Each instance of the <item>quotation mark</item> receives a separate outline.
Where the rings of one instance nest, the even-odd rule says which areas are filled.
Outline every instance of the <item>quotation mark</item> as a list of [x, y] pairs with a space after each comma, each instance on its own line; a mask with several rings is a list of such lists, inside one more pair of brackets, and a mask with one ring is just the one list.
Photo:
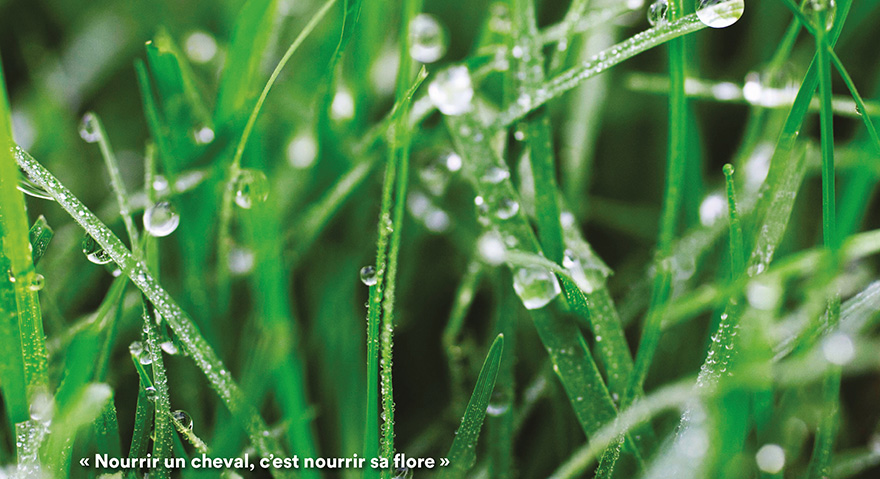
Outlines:
[[87, 458], [81, 458], [79, 462], [80, 466], [84, 467], [88, 467], [89, 465], [89, 459]]
[[450, 461], [446, 458], [440, 458], [440, 467], [445, 467], [449, 465]]

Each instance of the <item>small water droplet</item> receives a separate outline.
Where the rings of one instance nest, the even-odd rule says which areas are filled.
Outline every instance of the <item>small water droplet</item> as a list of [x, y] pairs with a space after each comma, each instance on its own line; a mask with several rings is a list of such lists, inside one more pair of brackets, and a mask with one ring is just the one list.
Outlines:
[[700, 21], [707, 26], [713, 28], [724, 28], [733, 24], [742, 16], [744, 9], [744, 0], [697, 0], [696, 13]]
[[779, 473], [784, 468], [785, 462], [785, 453], [782, 447], [777, 444], [765, 444], [757, 451], [755, 458], [758, 468], [765, 473], [774, 474]]
[[167, 354], [172, 355], [177, 355], [179, 352], [179, 350], [175, 344], [171, 341], [165, 341], [160, 344], [161, 349]]
[[514, 275], [514, 289], [526, 308], [531, 310], [543, 307], [560, 294], [561, 289], [557, 279], [553, 273], [546, 269], [538, 267], [520, 267], [515, 270]]
[[377, 284], [378, 280], [377, 272], [375, 267], [371, 265], [367, 265], [362, 268], [359, 273], [361, 282], [368, 286], [372, 286]]
[[212, 142], [215, 137], [215, 133], [213, 129], [207, 126], [202, 126], [196, 128], [193, 132], [193, 136], [197, 144], [204, 145]]
[[847, 334], [838, 332], [832, 334], [825, 339], [822, 344], [822, 351], [825, 358], [828, 362], [840, 366], [842, 366], [850, 362], [855, 356], [855, 346], [851, 337]]
[[504, 198], [500, 200], [496, 214], [497, 217], [502, 220], [506, 220], [511, 218], [518, 213], [520, 207], [518, 202], [512, 199], [508, 198]]
[[306, 133], [302, 133], [291, 139], [288, 145], [286, 151], [289, 164], [295, 168], [300, 169], [307, 168], [313, 164], [317, 157], [318, 151], [318, 145], [313, 135]]
[[724, 216], [728, 207], [726, 198], [719, 193], [712, 193], [706, 197], [700, 205], [699, 210], [700, 223], [705, 226], [711, 226], [720, 218]]
[[186, 412], [182, 410], [176, 410], [171, 413], [173, 418], [185, 428], [185, 429], [192, 430], [194, 425], [193, 420], [190, 415]]
[[189, 34], [184, 41], [185, 50], [187, 55], [193, 62], [202, 64], [210, 62], [215, 56], [218, 50], [217, 44], [213, 36], [203, 31], [196, 31]]
[[151, 352], [149, 350], [145, 349], [138, 355], [138, 361], [143, 365], [147, 365], [152, 364], [153, 361]]
[[97, 118], [93, 113], [89, 112], [82, 117], [79, 128], [79, 133], [82, 139], [88, 143], [94, 143], [99, 141], [100, 137], [100, 131], [97, 122]]
[[664, 25], [668, 23], [668, 4], [667, 0], [659, 0], [649, 5], [647, 13], [647, 18], [650, 25], [655, 27]]
[[418, 14], [410, 23], [409, 27], [410, 43], [410, 56], [417, 61], [424, 63], [432, 63], [440, 59], [445, 54], [447, 46], [446, 34], [443, 28], [437, 20], [432, 15], [424, 14]]
[[235, 201], [238, 206], [245, 209], [251, 209], [254, 204], [265, 202], [269, 194], [269, 184], [268, 179], [265, 174], [261, 170], [247, 169], [242, 169], [237, 177], [234, 185], [235, 191]]
[[462, 166], [462, 158], [456, 152], [451, 152], [445, 156], [445, 164], [447, 168], [450, 172], [456, 172], [460, 170]]
[[105, 264], [109, 263], [113, 260], [108, 253], [87, 233], [83, 238], [81, 245], [82, 251], [90, 262], [97, 264]]
[[243, 247], [233, 247], [229, 253], [228, 264], [230, 272], [236, 275], [245, 275], [252, 271], [255, 264], [255, 255], [251, 250]]
[[155, 387], [151, 386], [147, 386], [144, 390], [146, 398], [151, 401], [154, 401], [157, 395], [157, 391]]
[[429, 98], [442, 114], [454, 116], [462, 114], [470, 110], [472, 106], [471, 102], [474, 95], [472, 82], [468, 68], [464, 66], [455, 66], [439, 72], [428, 86]]
[[169, 235], [176, 230], [180, 222], [180, 218], [172, 204], [167, 201], [160, 201], [147, 209], [144, 214], [143, 221], [145, 229], [149, 234], [155, 237], [164, 237]]
[[509, 403], [503, 402], [505, 403], [500, 403], [490, 402], [487, 407], [486, 413], [490, 416], [496, 417], [505, 414], [509, 409]]
[[27, 289], [32, 292], [36, 292], [42, 290], [45, 284], [45, 279], [43, 275], [38, 273], [34, 273], [31, 277]]
[[482, 177], [483, 181], [494, 184], [497, 184], [509, 178], [510, 174], [508, 170], [504, 168], [496, 166], [491, 166]]
[[355, 114], [355, 102], [351, 91], [341, 86], [336, 92], [331, 103], [331, 117], [335, 120], [339, 121], [352, 119]]
[[487, 263], [491, 265], [499, 265], [505, 260], [506, 254], [506, 247], [502, 239], [498, 233], [494, 232], [486, 232], [479, 238], [477, 247], [481, 258]]

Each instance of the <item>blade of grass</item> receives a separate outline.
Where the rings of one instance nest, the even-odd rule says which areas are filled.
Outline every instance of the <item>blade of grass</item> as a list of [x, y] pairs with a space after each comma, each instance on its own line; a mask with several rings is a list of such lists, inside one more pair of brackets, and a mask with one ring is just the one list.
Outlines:
[[462, 364], [463, 354], [459, 338], [468, 311], [473, 302], [476, 291], [482, 278], [484, 269], [482, 263], [477, 260], [472, 260], [468, 266], [466, 272], [457, 289], [447, 324], [444, 329], [441, 337], [441, 341], [445, 351], [451, 379], [452, 397], [451, 404], [460, 408], [464, 407], [465, 394], [464, 387], [465, 371]]
[[32, 259], [34, 264], [37, 265], [48, 249], [49, 244], [54, 236], [54, 231], [50, 226], [44, 216], [40, 215], [31, 227], [29, 231], [29, 238], [32, 249]]
[[504, 345], [504, 336], [499, 334], [493, 342], [482, 367], [472, 395], [468, 405], [449, 451], [446, 457], [449, 461], [449, 465], [439, 471], [438, 477], [442, 479], [464, 478], [476, 461], [476, 446], [494, 388], [501, 362]]
[[243, 394], [218, 356], [201, 335], [191, 319], [159, 284], [144, 263], [136, 259], [125, 247], [118, 238], [65, 187], [50, 173], [20, 148], [15, 148], [15, 155], [20, 167], [39, 182], [72, 217], [82, 227], [98, 242], [120, 268], [149, 299], [177, 336], [187, 353], [206, 376], [211, 386], [217, 393], [235, 417], [239, 418], [253, 445], [259, 454], [266, 456], [271, 453], [280, 454], [280, 448], [275, 440], [268, 434], [264, 435], [267, 427], [253, 405], [241, 401]]

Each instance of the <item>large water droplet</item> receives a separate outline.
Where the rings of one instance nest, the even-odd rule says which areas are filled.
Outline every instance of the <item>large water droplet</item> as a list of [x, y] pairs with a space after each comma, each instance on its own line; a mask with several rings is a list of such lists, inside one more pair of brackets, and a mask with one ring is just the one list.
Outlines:
[[779, 473], [784, 468], [785, 462], [785, 453], [782, 447], [777, 444], [766, 444], [758, 450], [755, 457], [758, 468], [765, 473], [774, 474]]
[[428, 88], [429, 97], [434, 105], [445, 115], [459, 115], [471, 110], [471, 102], [474, 95], [473, 87], [469, 71], [466, 66], [454, 66], [438, 73]]
[[143, 221], [145, 229], [149, 234], [155, 237], [164, 237], [169, 235], [175, 231], [179, 224], [180, 218], [172, 204], [167, 201], [160, 201], [147, 209], [144, 214]]
[[152, 363], [153, 361], [151, 352], [149, 350], [145, 349], [138, 355], [138, 360], [140, 364], [145, 365], [153, 364]]
[[742, 16], [744, 9], [744, 4], [743, 0], [697, 0], [696, 14], [702, 23], [711, 28], [724, 28], [729, 26], [736, 22]]
[[90, 262], [97, 264], [105, 264], [109, 263], [113, 260], [108, 253], [87, 233], [83, 238], [81, 245], [82, 250]]
[[446, 34], [443, 28], [440, 24], [433, 16], [426, 14], [418, 14], [410, 23], [409, 27], [410, 43], [410, 56], [417, 61], [424, 63], [432, 63], [438, 60], [445, 54], [447, 45]]
[[192, 430], [194, 425], [193, 421], [190, 415], [186, 411], [180, 410], [176, 410], [171, 413], [173, 418], [185, 428], [185, 429]]
[[144, 390], [146, 398], [151, 401], [154, 401], [157, 395], [157, 390], [154, 386], [149, 386], [144, 389]]
[[668, 4], [667, 0], [657, 0], [648, 7], [647, 18], [650, 25], [655, 27], [664, 25], [668, 23]]
[[289, 141], [286, 152], [289, 164], [295, 168], [300, 169], [306, 168], [312, 165], [317, 157], [318, 151], [318, 145], [313, 135], [306, 133], [301, 133]]
[[79, 133], [82, 139], [88, 143], [94, 143], [100, 140], [100, 131], [98, 127], [96, 116], [90, 112], [82, 117], [79, 128]]
[[234, 185], [235, 189], [235, 201], [238, 206], [245, 209], [250, 209], [255, 204], [265, 202], [269, 194], [269, 183], [265, 173], [259, 170], [249, 169], [242, 169], [237, 177]]
[[45, 279], [43, 275], [38, 273], [33, 273], [30, 278], [29, 282], [27, 286], [27, 289], [32, 292], [36, 292], [42, 290], [45, 284]]
[[833, 25], [836, 12], [836, 4], [835, 0], [808, 0], [803, 4], [802, 8], [813, 23], [814, 27], [819, 28], [823, 15], [825, 21], [824, 26], [826, 31], [831, 29]]
[[144, 350], [144, 346], [142, 345], [144, 344], [139, 341], [133, 341], [129, 346], [129, 350], [132, 355], [136, 357], [138, 357]]
[[172, 355], [177, 355], [179, 352], [179, 350], [175, 344], [171, 341], [165, 341], [160, 344], [161, 349], [167, 354]]
[[822, 344], [822, 351], [825, 358], [829, 363], [840, 366], [847, 364], [855, 357], [855, 346], [851, 337], [844, 333], [834, 333], [826, 338]]
[[553, 273], [546, 269], [538, 267], [520, 267], [514, 273], [514, 289], [526, 308], [531, 310], [543, 307], [560, 294], [561, 289], [557, 279]]
[[186, 54], [193, 62], [202, 64], [210, 62], [216, 55], [218, 48], [214, 37], [207, 33], [200, 31], [196, 31], [189, 34], [184, 42]]
[[377, 284], [378, 278], [376, 268], [371, 265], [362, 267], [359, 273], [360, 279], [362, 283], [368, 286], [372, 286]]

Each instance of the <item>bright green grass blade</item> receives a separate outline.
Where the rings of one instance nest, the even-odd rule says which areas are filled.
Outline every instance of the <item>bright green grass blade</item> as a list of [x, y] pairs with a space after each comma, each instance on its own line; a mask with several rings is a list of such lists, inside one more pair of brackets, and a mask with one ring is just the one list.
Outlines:
[[446, 457], [449, 461], [449, 466], [442, 468], [438, 474], [439, 478], [446, 479], [464, 478], [476, 460], [476, 446], [495, 384], [501, 363], [504, 344], [504, 336], [499, 334], [494, 341], [483, 364], [472, 395], [450, 449]]
[[459, 336], [462, 330], [467, 313], [474, 300], [477, 289], [483, 276], [484, 268], [482, 263], [478, 260], [471, 260], [456, 292], [447, 324], [442, 333], [441, 341], [445, 351], [451, 379], [452, 398], [451, 403], [453, 407], [460, 405], [459, 409], [463, 408], [465, 399], [464, 381], [466, 372], [463, 363], [464, 356]]
[[214, 116], [214, 124], [230, 127], [229, 123], [237, 117], [243, 119], [246, 104], [250, 102], [256, 92], [257, 83], [260, 73], [260, 66], [272, 35], [278, 0], [248, 0], [242, 7], [237, 17], [218, 90]]
[[[0, 277], [1, 281], [14, 290], [13, 296], [4, 295], [3, 316], [0, 320], [4, 322], [3, 330], [5, 335], [13, 334], [18, 328], [21, 359], [24, 369], [24, 377], [28, 398], [32, 400], [37, 391], [48, 392], [47, 361], [40, 304], [34, 286], [38, 281], [28, 236], [29, 231], [23, 195], [17, 188], [18, 172], [10, 156], [12, 141], [10, 116], [2, 68], [0, 68], [0, 218], [0, 237], [2, 244], [0, 255], [8, 261], [8, 269]], [[15, 409], [9, 411], [10, 416], [20, 420], [26, 415], [21, 409], [20, 385], [17, 385], [19, 356], [16, 346], [10, 346], [10, 369], [6, 370], [10, 380], [9, 386], [4, 382], [4, 395], [9, 397]], [[17, 322], [17, 329], [11, 326]]]
[[601, 52], [585, 63], [567, 70], [543, 83], [540, 88], [529, 92], [528, 96], [521, 96], [516, 103], [511, 105], [498, 116], [495, 123], [496, 127], [508, 126], [542, 105], [577, 86], [587, 79], [599, 74], [612, 67], [634, 56], [680, 36], [706, 28], [694, 13], [675, 21], [663, 24], [640, 33], [612, 47]]
[[40, 215], [31, 227], [29, 231], [29, 238], [32, 249], [32, 258], [34, 265], [38, 264], [48, 249], [49, 244], [54, 236], [54, 231], [50, 226], [44, 216]]
[[254, 406], [242, 401], [243, 394], [218, 356], [201, 335], [194, 323], [158, 283], [145, 264], [135, 259], [118, 238], [53, 176], [23, 150], [16, 148], [15, 153], [20, 166], [39, 182], [56, 200], [110, 255], [119, 267], [150, 300], [174, 332], [186, 351], [206, 376], [209, 383], [230, 410], [242, 423], [258, 453], [264, 455], [280, 452], [280, 448], [274, 439], [264, 433], [268, 429]]
[[511, 280], [503, 276], [498, 293], [499, 306], [496, 310], [495, 332], [505, 338], [505, 348], [508, 353], [502, 355], [494, 390], [487, 408], [487, 434], [489, 462], [488, 469], [490, 477], [494, 479], [508, 479], [512, 477], [516, 466], [514, 452], [516, 433], [515, 426], [516, 390], [515, 385], [516, 339], [519, 311], [519, 301], [512, 290], [504, 286]]
[[[145, 344], [144, 344], [145, 352], [149, 355], [152, 372], [152, 382], [155, 389], [154, 404], [155, 417], [153, 423], [153, 441], [152, 458], [160, 459], [157, 468], [151, 470], [151, 474], [164, 479], [170, 478], [170, 471], [165, 465], [165, 458], [171, 457], [172, 439], [172, 431], [170, 401], [168, 383], [158, 334], [154, 321], [158, 322], [158, 317], [154, 316], [155, 312], [145, 297], [142, 297], [143, 323]], [[143, 364], [143, 354], [137, 359]]]
[[54, 472], [57, 477], [68, 477], [71, 464], [71, 450], [70, 446], [80, 429], [92, 423], [101, 415], [106, 403], [112, 401], [113, 393], [110, 387], [105, 384], [90, 383], [80, 386], [65, 408], [60, 408], [52, 422], [50, 429], [47, 435], [47, 442], [44, 449], [44, 457], [49, 470]]

